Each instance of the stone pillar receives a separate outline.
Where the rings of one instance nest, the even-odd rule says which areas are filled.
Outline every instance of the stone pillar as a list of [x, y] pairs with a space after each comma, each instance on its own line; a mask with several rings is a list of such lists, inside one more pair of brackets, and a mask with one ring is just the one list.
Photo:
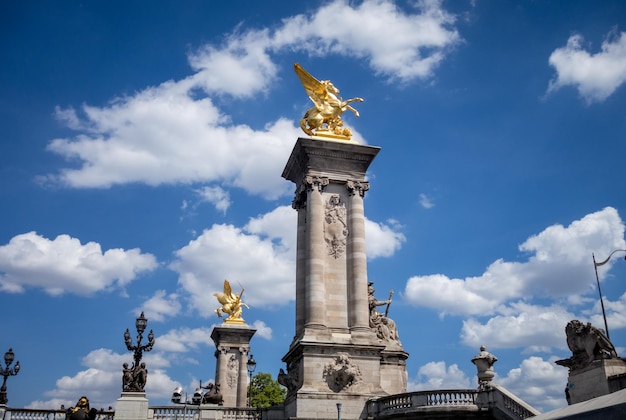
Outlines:
[[325, 258], [323, 233], [324, 213], [324, 205], [322, 197], [322, 190], [329, 183], [328, 178], [307, 176], [305, 180], [307, 190], [308, 204], [306, 208], [307, 222], [307, 242], [309, 250], [305, 277], [306, 315], [305, 327], [318, 329], [326, 327], [325, 318], [326, 318], [325, 309], [326, 295], [324, 277], [324, 262]]
[[211, 335], [216, 347], [216, 362], [215, 383], [220, 385], [220, 391], [222, 395], [224, 407], [247, 407], [247, 358], [250, 351], [249, 341], [257, 330], [249, 328], [246, 324], [242, 325], [230, 325], [222, 327], [214, 327]]
[[350, 197], [349, 215], [348, 219], [350, 223], [349, 234], [348, 282], [348, 294], [349, 326], [351, 331], [369, 331], [369, 309], [367, 289], [367, 270], [365, 228], [365, 222], [363, 200], [364, 193], [369, 189], [369, 183], [349, 180], [346, 184]]
[[368, 283], [365, 238], [365, 221], [363, 197], [369, 186], [365, 179], [365, 173], [381, 148], [357, 144], [351, 141], [299, 138], [284, 169], [282, 176], [296, 185], [293, 206], [298, 212], [296, 270], [296, 335], [283, 359], [288, 370], [279, 372], [278, 381], [288, 389], [285, 406], [284, 418], [334, 418], [337, 414], [337, 403], [342, 403], [342, 416], [348, 419], [364, 418], [367, 414], [363, 407], [368, 399], [392, 393], [406, 392], [406, 354], [398, 342], [390, 347], [379, 339], [369, 326]]

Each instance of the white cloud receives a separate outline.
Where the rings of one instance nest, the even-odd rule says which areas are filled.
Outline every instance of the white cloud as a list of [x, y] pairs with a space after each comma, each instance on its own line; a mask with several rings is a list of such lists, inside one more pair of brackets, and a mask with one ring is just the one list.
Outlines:
[[470, 380], [464, 372], [460, 370], [455, 363], [447, 367], [444, 361], [430, 362], [420, 367], [415, 382], [410, 381], [407, 387], [409, 391], [452, 389], [468, 389], [476, 387], [470, 384]]
[[548, 307], [544, 307], [517, 302], [504, 309], [511, 314], [493, 316], [484, 325], [474, 318], [469, 318], [463, 322], [461, 337], [463, 343], [474, 348], [486, 343], [492, 348], [512, 348], [521, 347], [529, 351], [549, 351], [553, 348], [567, 349], [564, 331], [565, 325], [576, 316], [560, 306], [555, 305]]
[[202, 188], [195, 191], [202, 201], [208, 202], [214, 205], [216, 209], [225, 214], [231, 203], [230, 198], [230, 194], [222, 188], [218, 186], [206, 186]]
[[241, 98], [248, 97], [257, 92], [266, 90], [272, 80], [276, 77], [277, 68], [266, 51], [271, 43], [268, 30], [263, 30], [251, 30], [244, 33], [234, 32], [220, 49], [211, 45], [206, 45], [190, 55], [189, 60], [192, 67], [197, 73], [189, 79], [194, 85], [202, 87], [207, 93], [226, 94]]
[[138, 312], [143, 312], [146, 317], [150, 320], [159, 322], [164, 320], [165, 318], [177, 315], [181, 309], [181, 304], [179, 301], [179, 296], [176, 294], [169, 294], [169, 296], [165, 290], [156, 290], [153, 296], [144, 302]]
[[[592, 250], [599, 255], [607, 255], [615, 248], [626, 248], [624, 238], [624, 224], [614, 208], [609, 207], [572, 222], [569, 226], [555, 225], [549, 227], [539, 234], [531, 237], [519, 246], [520, 250], [531, 254], [526, 262], [507, 262], [500, 259], [491, 264], [481, 276], [462, 279], [451, 279], [442, 274], [419, 276], [414, 276], [408, 280], [404, 294], [411, 303], [436, 309], [442, 313], [474, 315], [486, 315], [494, 313], [498, 306], [510, 301], [538, 296], [555, 299], [576, 295], [583, 295], [590, 292], [594, 276], [591, 255]], [[600, 275], [605, 276], [606, 271]]]
[[519, 367], [509, 371], [506, 377], [495, 376], [494, 382], [502, 385], [526, 402], [535, 408], [543, 412], [566, 406], [567, 404], [565, 397], [564, 390], [567, 383], [568, 372], [566, 368], [559, 366], [554, 363], [557, 358], [552, 358], [548, 360], [533, 356], [522, 361]]
[[431, 77], [434, 70], [443, 59], [447, 49], [457, 44], [460, 40], [458, 33], [452, 26], [455, 21], [455, 17], [441, 8], [441, 2], [437, 0], [427, 0], [416, 2], [418, 13], [409, 13], [402, 10], [392, 1], [376, 0], [366, 1], [356, 4], [343, 1], [335, 1], [325, 4], [309, 16], [299, 15], [284, 20], [281, 28], [276, 31], [273, 37], [273, 47], [278, 48], [297, 48], [305, 50], [314, 55], [336, 54], [368, 60], [371, 67], [378, 73], [403, 81]]
[[399, 231], [401, 228], [397, 221], [391, 219], [386, 222], [388, 224], [378, 223], [365, 218], [366, 253], [369, 259], [373, 259], [379, 257], [389, 257], [399, 250], [404, 242], [406, 242], [406, 237]]
[[272, 328], [266, 325], [264, 321], [257, 320], [252, 324], [252, 328], [253, 328], [257, 330], [256, 335], [267, 340], [271, 340], [272, 338]]
[[211, 338], [212, 327], [196, 328], [191, 328], [184, 327], [169, 331], [165, 334], [157, 336], [159, 351], [164, 352], [184, 353], [199, 348], [200, 345], [205, 345], [209, 347], [214, 347], [214, 343]]
[[421, 193], [419, 196], [419, 201], [421, 206], [426, 209], [430, 209], [430, 208], [434, 207], [434, 203], [432, 199], [425, 194]]
[[601, 45], [601, 51], [593, 54], [583, 49], [583, 37], [579, 35], [573, 35], [569, 38], [565, 47], [558, 48], [550, 55], [549, 62], [557, 72], [556, 78], [549, 82], [548, 93], [552, 92], [569, 85], [576, 87], [580, 95], [589, 103], [603, 101], [622, 85], [626, 80], [626, 32], [612, 31]]
[[[202, 316], [214, 316], [214, 311], [219, 305], [213, 293], [222, 291], [224, 279], [229, 280], [236, 293], [240, 292], [239, 285], [243, 285], [246, 291], [243, 300], [249, 305], [264, 305], [276, 302], [276, 296], [284, 297], [281, 301], [286, 304], [294, 295], [295, 252], [288, 252], [269, 238], [250, 234], [241, 229], [231, 225], [214, 225], [209, 229], [205, 230], [200, 236], [176, 252], [176, 260], [169, 266], [179, 274], [179, 283], [189, 295], [191, 306], [199, 311]], [[233, 265], [233, 260], [238, 263]]]
[[27, 287], [40, 288], [50, 295], [59, 295], [65, 293], [72, 293], [85, 296], [100, 291], [105, 291], [123, 287], [132, 281], [141, 273], [155, 269], [158, 263], [153, 255], [143, 253], [137, 248], [128, 250], [112, 249], [103, 252], [98, 243], [90, 242], [83, 245], [78, 239], [65, 235], [59, 235], [53, 241], [43, 237], [34, 232], [14, 236], [7, 245], [0, 246], [0, 290], [13, 293], [22, 293]]
[[[133, 182], [139, 182], [154, 186], [164, 184], [202, 182], [221, 182], [273, 200], [291, 190], [289, 183], [275, 176], [281, 172], [299, 132], [292, 122], [280, 119], [257, 132], [244, 125], [226, 125], [224, 118], [209, 98], [194, 99], [190, 90], [181, 89], [181, 83], [167, 82], [160, 86], [147, 89], [133, 97], [119, 98], [112, 106], [100, 108], [83, 106], [85, 132], [72, 139], [64, 138], [54, 139], [47, 149], [69, 159], [75, 159], [83, 164], [77, 168], [65, 168], [58, 174], [44, 179], [50, 182], [58, 182], [76, 188], [98, 188]], [[222, 199], [217, 203], [223, 207], [227, 202]]]

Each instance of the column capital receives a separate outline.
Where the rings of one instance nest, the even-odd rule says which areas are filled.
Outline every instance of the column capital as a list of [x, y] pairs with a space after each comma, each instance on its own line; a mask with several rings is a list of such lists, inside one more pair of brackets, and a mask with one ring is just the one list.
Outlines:
[[315, 189], [320, 192], [322, 192], [324, 188], [329, 184], [329, 177], [323, 177], [307, 175], [305, 176], [302, 184], [305, 186], [306, 190], [311, 190]]
[[349, 180], [346, 183], [346, 187], [349, 192], [350, 196], [357, 194], [358, 194], [362, 197], [364, 197], [366, 191], [369, 190], [370, 186], [369, 182]]

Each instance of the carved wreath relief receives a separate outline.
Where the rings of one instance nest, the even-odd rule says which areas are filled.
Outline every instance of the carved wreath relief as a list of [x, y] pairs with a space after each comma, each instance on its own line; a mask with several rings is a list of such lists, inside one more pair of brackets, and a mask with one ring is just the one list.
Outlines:
[[348, 231], [346, 223], [346, 211], [345, 204], [340, 202], [340, 197], [337, 193], [330, 196], [330, 197], [325, 206], [325, 213], [324, 236], [329, 255], [333, 256], [336, 260], [345, 252], [347, 240]]
[[334, 358], [334, 363], [330, 363], [325, 366], [323, 375], [330, 389], [335, 392], [341, 391], [359, 383], [362, 379], [362, 375], [358, 366], [350, 358], [347, 354], [340, 354]]

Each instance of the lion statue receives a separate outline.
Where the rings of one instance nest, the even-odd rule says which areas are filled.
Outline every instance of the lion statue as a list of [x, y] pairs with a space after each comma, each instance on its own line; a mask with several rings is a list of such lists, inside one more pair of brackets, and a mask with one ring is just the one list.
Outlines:
[[606, 335], [603, 330], [592, 326], [591, 323], [584, 324], [578, 320], [572, 320], [567, 325], [565, 329], [568, 347], [572, 352], [572, 357], [568, 359], [557, 361], [557, 364], [572, 368], [581, 368], [586, 366], [595, 360], [617, 358], [617, 354], [615, 348]]

